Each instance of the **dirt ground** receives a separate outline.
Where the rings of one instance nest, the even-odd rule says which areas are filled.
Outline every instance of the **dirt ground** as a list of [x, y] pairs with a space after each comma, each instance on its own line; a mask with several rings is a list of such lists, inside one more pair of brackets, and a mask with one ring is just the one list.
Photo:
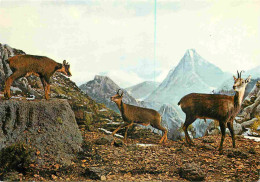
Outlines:
[[[151, 181], [159, 181], [163, 180], [180, 181], [200, 180], [205, 181], [258, 181], [260, 169], [260, 148], [259, 143], [245, 138], [241, 136], [237, 136], [236, 141], [236, 149], [232, 148], [231, 138], [227, 136], [224, 143], [224, 150], [221, 156], [217, 150], [221, 136], [210, 136], [194, 139], [195, 146], [189, 146], [183, 141], [172, 141], [168, 140], [166, 144], [157, 144], [161, 136], [147, 133], [143, 133], [142, 138], [131, 137], [127, 139], [127, 144], [123, 144], [119, 138], [115, 139], [117, 145], [111, 145], [111, 136], [107, 135], [100, 131], [89, 132], [81, 130], [84, 138], [83, 151], [77, 157], [73, 163], [69, 166], [62, 166], [58, 164], [50, 164], [42, 168], [33, 167], [26, 175], [18, 174], [19, 178], [23, 180], [55, 180], [59, 181], [64, 180], [70, 181], [89, 180], [97, 179], [102, 180], [111, 180], [142, 181], [146, 180]], [[156, 144], [149, 146], [135, 145], [138, 144]], [[88, 172], [95, 169], [97, 173]]]

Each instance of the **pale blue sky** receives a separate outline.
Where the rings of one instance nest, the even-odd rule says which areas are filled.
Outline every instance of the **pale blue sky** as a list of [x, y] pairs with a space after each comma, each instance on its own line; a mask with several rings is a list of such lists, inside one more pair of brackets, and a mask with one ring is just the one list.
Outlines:
[[218, 66], [223, 70], [235, 73], [237, 69], [242, 70], [252, 69], [260, 64], [260, 1], [241, 1], [235, 0], [201, 1], [185, 0], [179, 1], [157, 0], [157, 24], [156, 69], [154, 69], [154, 0], [130, 0], [126, 1], [118, 0], [73, 1], [6, 1], [0, 0], [0, 42], [24, 50], [27, 54], [44, 55], [54, 59], [59, 62], [65, 59], [71, 63], [73, 76], [72, 80], [79, 84], [93, 79], [95, 74], [106, 74], [122, 87], [126, 87], [147, 80], [153, 80], [155, 71], [156, 81], [162, 81], [170, 69], [177, 64], [187, 49], [194, 48], [202, 57]]

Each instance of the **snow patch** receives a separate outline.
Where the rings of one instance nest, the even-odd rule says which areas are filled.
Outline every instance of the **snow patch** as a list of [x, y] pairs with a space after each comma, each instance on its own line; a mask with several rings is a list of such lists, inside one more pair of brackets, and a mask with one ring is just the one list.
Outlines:
[[189, 50], [189, 53], [192, 60], [193, 60], [194, 57], [193, 50]]
[[30, 98], [26, 98], [26, 100], [35, 100], [35, 96], [34, 95], [30, 95]]
[[142, 147], [150, 147], [159, 146], [156, 144], [147, 144], [137, 143], [134, 145]]
[[257, 142], [260, 142], [260, 137], [246, 136], [243, 137], [246, 138], [253, 140]]
[[[97, 128], [100, 130], [106, 133], [107, 134], [111, 134], [113, 133], [103, 128]], [[123, 136], [119, 134], [118, 134], [113, 135], [120, 138], [125, 138]]]

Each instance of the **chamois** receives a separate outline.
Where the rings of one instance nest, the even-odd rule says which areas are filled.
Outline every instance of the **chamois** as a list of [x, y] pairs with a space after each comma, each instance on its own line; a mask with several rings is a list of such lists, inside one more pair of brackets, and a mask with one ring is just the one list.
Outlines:
[[4, 96], [8, 99], [10, 99], [11, 95], [10, 94], [10, 88], [14, 80], [25, 76], [34, 75], [40, 77], [42, 83], [45, 91], [45, 97], [47, 101], [49, 99], [50, 87], [50, 77], [56, 72], [60, 72], [70, 77], [71, 76], [70, 67], [70, 66], [64, 59], [63, 64], [58, 63], [51, 59], [47, 57], [42, 56], [30, 55], [18, 55], [8, 59], [7, 61], [13, 73], [9, 76], [5, 82]]
[[180, 100], [178, 104], [186, 115], [186, 119], [184, 124], [183, 129], [185, 133], [186, 142], [191, 145], [193, 143], [191, 139], [188, 134], [187, 130], [188, 126], [194, 122], [197, 118], [204, 119], [211, 119], [218, 120], [222, 135], [219, 150], [221, 154], [223, 148], [223, 144], [225, 137], [226, 125], [231, 133], [233, 148], [235, 148], [235, 137], [233, 127], [233, 121], [237, 114], [239, 113], [242, 102], [244, 95], [245, 89], [248, 83], [250, 82], [251, 76], [250, 76], [245, 80], [241, 78], [241, 71], [240, 74], [237, 70], [238, 78], [233, 75], [234, 81], [233, 88], [235, 92], [234, 96], [223, 95], [207, 94], [192, 93], [185, 96]]
[[[134, 123], [139, 124], [146, 126], [150, 125], [149, 124], [153, 127], [158, 129], [162, 131], [164, 134], [159, 142], [160, 143], [164, 142], [164, 144], [167, 140], [167, 129], [161, 126], [161, 118], [160, 114], [156, 111], [152, 109], [144, 108], [127, 104], [123, 103], [122, 99], [123, 97], [123, 92], [120, 88], [115, 95], [111, 97], [111, 101], [115, 102], [117, 105], [121, 113], [124, 123], [117, 128], [117, 129], [113, 131], [112, 136], [114, 136], [116, 132], [122, 128], [126, 128], [124, 139], [124, 142], [126, 142], [128, 128], [134, 124]], [[121, 90], [121, 94], [119, 93]]]

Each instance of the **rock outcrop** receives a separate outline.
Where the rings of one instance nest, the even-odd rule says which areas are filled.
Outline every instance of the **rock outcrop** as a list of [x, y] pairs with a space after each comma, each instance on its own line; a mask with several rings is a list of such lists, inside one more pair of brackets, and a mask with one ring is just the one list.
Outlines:
[[[8, 146], [14, 143], [20, 142], [25, 143], [31, 146], [36, 150], [38, 155], [43, 159], [46, 154], [56, 162], [65, 164], [69, 164], [76, 153], [81, 150], [82, 137], [75, 119], [75, 116], [69, 104], [66, 100], [51, 99], [50, 101], [42, 100], [29, 101], [23, 100], [0, 100], [0, 149]], [[37, 163], [41, 164], [42, 163], [41, 159], [38, 159]]]

